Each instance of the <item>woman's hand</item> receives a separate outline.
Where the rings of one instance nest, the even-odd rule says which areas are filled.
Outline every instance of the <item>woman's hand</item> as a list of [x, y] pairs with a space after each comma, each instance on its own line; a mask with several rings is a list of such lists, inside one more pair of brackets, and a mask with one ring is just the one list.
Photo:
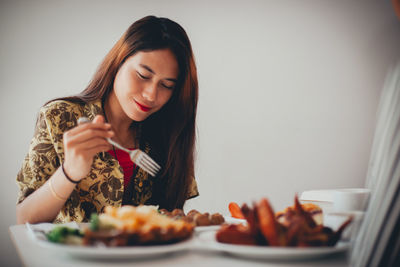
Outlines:
[[103, 116], [97, 115], [92, 122], [80, 124], [74, 128], [64, 133], [63, 138], [65, 159], [64, 164], [64, 170], [69, 177], [76, 181], [83, 179], [90, 171], [94, 156], [99, 152], [106, 151], [113, 147], [107, 142], [106, 138], [114, 136], [113, 132], [110, 124], [106, 123]]

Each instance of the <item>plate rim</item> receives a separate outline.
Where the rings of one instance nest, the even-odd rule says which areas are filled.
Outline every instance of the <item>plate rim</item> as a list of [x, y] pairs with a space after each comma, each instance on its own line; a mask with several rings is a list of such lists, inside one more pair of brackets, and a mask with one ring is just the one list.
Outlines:
[[[272, 259], [285, 261], [285, 260], [308, 259], [324, 257], [332, 254], [341, 253], [350, 250], [350, 242], [339, 241], [335, 246], [307, 247], [279, 247], [263, 246], [241, 245], [222, 243], [217, 241], [214, 234], [212, 239], [207, 241], [203, 239], [203, 242], [207, 242], [206, 247], [208, 246], [215, 250], [233, 255], [251, 259], [261, 259], [265, 260]], [[204, 232], [200, 235], [210, 235], [212, 234]]]
[[49, 241], [37, 239], [35, 243], [44, 248], [49, 249], [55, 252], [60, 252], [65, 253], [72, 256], [82, 258], [91, 258], [95, 257], [99, 259], [110, 258], [114, 257], [129, 258], [139, 258], [151, 255], [160, 255], [180, 251], [184, 251], [190, 249], [190, 245], [194, 239], [194, 234], [190, 238], [180, 241], [176, 243], [160, 245], [138, 246], [109, 247], [105, 246], [95, 246], [73, 245], [54, 243]]

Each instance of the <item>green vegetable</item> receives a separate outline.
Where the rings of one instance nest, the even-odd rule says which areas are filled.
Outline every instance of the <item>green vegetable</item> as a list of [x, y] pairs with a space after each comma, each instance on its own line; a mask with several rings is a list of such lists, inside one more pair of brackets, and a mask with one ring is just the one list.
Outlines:
[[99, 229], [100, 222], [99, 217], [96, 213], [92, 213], [91, 216], [90, 220], [90, 224], [89, 228], [93, 231], [98, 231]]
[[110, 230], [115, 228], [115, 226], [111, 224], [106, 222], [102, 222], [99, 217], [96, 213], [92, 213], [91, 216], [90, 220], [89, 229], [93, 231], [105, 231]]
[[57, 226], [52, 230], [46, 234], [47, 239], [52, 242], [59, 243], [66, 243], [67, 240], [71, 237], [83, 237], [83, 233], [78, 229], [75, 229], [63, 226]]

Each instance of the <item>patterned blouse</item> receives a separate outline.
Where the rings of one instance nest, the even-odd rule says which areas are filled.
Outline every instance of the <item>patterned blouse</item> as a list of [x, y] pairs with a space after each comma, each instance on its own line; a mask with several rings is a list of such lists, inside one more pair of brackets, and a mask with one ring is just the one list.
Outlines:
[[[136, 169], [129, 185], [131, 189], [128, 201], [124, 184], [124, 176], [123, 171], [117, 160], [108, 153], [101, 152], [95, 156], [91, 170], [87, 176], [79, 182], [54, 220], [56, 223], [69, 221], [84, 222], [89, 220], [92, 212], [101, 213], [107, 205], [118, 207], [127, 203], [135, 205], [144, 204], [158, 204], [152, 202], [153, 184], [155, 177], [150, 176], [140, 168]], [[101, 101], [94, 102], [83, 105], [62, 100], [58, 100], [49, 103], [41, 108], [33, 137], [31, 141], [29, 151], [25, 158], [21, 169], [17, 176], [17, 182], [19, 189], [18, 203], [22, 202], [26, 197], [39, 188], [50, 178], [64, 160], [63, 141], [63, 133], [77, 125], [78, 118], [84, 116], [92, 120], [98, 114], [103, 114]], [[198, 196], [197, 184], [194, 177], [189, 185], [187, 198]], [[147, 153], [151, 152], [150, 146], [147, 142], [142, 149]]]

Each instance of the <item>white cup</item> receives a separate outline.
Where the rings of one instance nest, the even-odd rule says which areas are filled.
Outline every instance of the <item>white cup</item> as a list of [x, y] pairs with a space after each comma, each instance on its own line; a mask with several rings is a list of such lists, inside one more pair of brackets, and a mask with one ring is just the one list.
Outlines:
[[348, 188], [344, 189], [338, 189], [333, 192], [333, 207], [334, 211], [340, 212], [357, 211], [365, 211], [367, 206], [370, 195], [370, 189], [364, 188]]

